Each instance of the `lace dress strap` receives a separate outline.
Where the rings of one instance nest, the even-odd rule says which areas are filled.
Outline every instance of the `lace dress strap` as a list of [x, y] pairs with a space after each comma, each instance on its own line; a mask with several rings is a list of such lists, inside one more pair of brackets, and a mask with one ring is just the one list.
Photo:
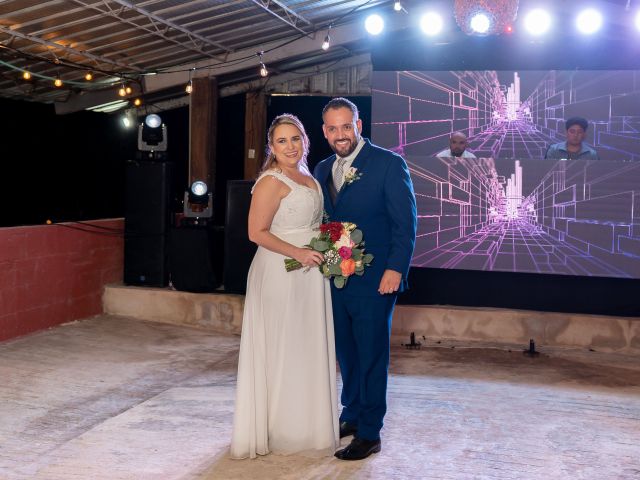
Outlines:
[[293, 190], [297, 184], [292, 180], [288, 177], [282, 173], [275, 170], [270, 170], [265, 171], [259, 176], [251, 190], [252, 195], [255, 187], [260, 180], [267, 176], [271, 176], [283, 182]]

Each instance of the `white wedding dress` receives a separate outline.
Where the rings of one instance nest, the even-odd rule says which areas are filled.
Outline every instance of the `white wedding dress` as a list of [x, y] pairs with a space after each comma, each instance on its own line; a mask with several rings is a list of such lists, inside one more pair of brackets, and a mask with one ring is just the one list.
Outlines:
[[[283, 256], [259, 246], [249, 270], [241, 339], [233, 431], [230, 453], [232, 458], [253, 458], [270, 453], [284, 454], [299, 453], [314, 455], [332, 455], [339, 444], [338, 406], [334, 334], [329, 283], [316, 268], [286, 272]], [[320, 185], [315, 181], [317, 190], [298, 184], [279, 172], [268, 170], [258, 180], [268, 174], [285, 183], [292, 190], [281, 202], [270, 229], [273, 234], [295, 246], [303, 246], [316, 234], [322, 218], [323, 200]]]

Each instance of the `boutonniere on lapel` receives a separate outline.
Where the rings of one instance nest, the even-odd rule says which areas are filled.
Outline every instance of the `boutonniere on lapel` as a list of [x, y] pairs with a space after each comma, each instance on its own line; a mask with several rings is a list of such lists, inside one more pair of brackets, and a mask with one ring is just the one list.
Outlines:
[[354, 167], [349, 167], [346, 172], [344, 176], [343, 186], [347, 186], [350, 185], [358, 180], [362, 177], [362, 173], [357, 171], [359, 170], [358, 169]]

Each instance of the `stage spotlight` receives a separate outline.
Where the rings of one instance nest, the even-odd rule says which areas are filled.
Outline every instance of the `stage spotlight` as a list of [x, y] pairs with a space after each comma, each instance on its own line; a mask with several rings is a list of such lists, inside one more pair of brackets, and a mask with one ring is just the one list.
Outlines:
[[576, 20], [576, 25], [579, 31], [584, 34], [593, 34], [601, 28], [602, 24], [602, 16], [597, 10], [593, 9], [586, 9], [581, 12], [578, 16]]
[[381, 16], [376, 14], [372, 14], [366, 18], [365, 23], [365, 27], [368, 33], [372, 35], [378, 35], [383, 31], [384, 27], [384, 21]]
[[429, 36], [435, 36], [441, 32], [443, 26], [443, 22], [442, 17], [438, 14], [434, 12], [428, 12], [421, 17], [420, 22], [420, 26], [423, 32], [424, 33]]
[[470, 26], [473, 31], [479, 34], [483, 34], [487, 33], [491, 25], [490, 18], [484, 13], [481, 12], [476, 14], [471, 18], [470, 22]]
[[154, 152], [166, 152], [167, 148], [167, 129], [158, 115], [154, 114], [149, 114], [145, 119], [143, 123], [138, 126], [138, 150], [142, 152], [151, 152], [150, 157], [156, 159], [164, 158], [164, 155], [154, 155]]
[[212, 216], [212, 194], [208, 190], [207, 184], [201, 180], [196, 180], [191, 185], [190, 189], [184, 193], [183, 212], [185, 217], [192, 218], [196, 217], [201, 218], [208, 218]]
[[156, 114], [151, 114], [146, 116], [145, 120], [145, 124], [151, 128], [154, 129], [159, 127], [162, 123], [161, 118]]
[[547, 32], [551, 25], [551, 18], [548, 12], [544, 10], [540, 9], [534, 9], [527, 14], [524, 21], [526, 30], [531, 34], [536, 36], [541, 35]]
[[200, 198], [208, 193], [208, 188], [205, 182], [198, 180], [199, 181], [194, 181], [191, 186], [191, 193], [193, 194], [194, 198]]

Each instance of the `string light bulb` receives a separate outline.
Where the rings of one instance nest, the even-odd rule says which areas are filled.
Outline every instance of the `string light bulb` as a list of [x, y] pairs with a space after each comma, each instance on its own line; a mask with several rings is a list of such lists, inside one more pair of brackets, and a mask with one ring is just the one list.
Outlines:
[[86, 81], [89, 81], [93, 80], [93, 74], [91, 72], [87, 72], [84, 77]]
[[30, 80], [32, 77], [30, 72], [28, 71], [23, 71], [22, 76], [23, 79], [26, 80]]
[[126, 90], [124, 85], [123, 83], [118, 91], [118, 95], [122, 97], [126, 96]]
[[403, 9], [402, 5], [400, 1], [395, 1], [394, 4], [394, 10], [398, 12], [402, 10]]
[[136, 98], [133, 103], [137, 107], [141, 106], [142, 102], [143, 101], [139, 98]]
[[269, 74], [268, 70], [266, 66], [263, 61], [263, 52], [258, 52], [257, 55], [259, 57], [260, 67], [260, 71], [259, 69], [260, 76], [264, 78], [268, 76]]
[[63, 84], [62, 80], [58, 77], [56, 77], [54, 81], [54, 86], [58, 88], [62, 86]]
[[329, 28], [323, 42], [321, 48], [323, 49], [321, 50], [327, 51], [330, 47], [330, 37], [329, 33], [331, 29], [331, 27], [329, 27]]
[[194, 68], [189, 71], [189, 80], [185, 88], [185, 92], [190, 95], [193, 91], [192, 72], [196, 69]]
[[125, 93], [128, 95], [132, 93], [132, 89], [131, 87], [127, 85], [125, 88]]

